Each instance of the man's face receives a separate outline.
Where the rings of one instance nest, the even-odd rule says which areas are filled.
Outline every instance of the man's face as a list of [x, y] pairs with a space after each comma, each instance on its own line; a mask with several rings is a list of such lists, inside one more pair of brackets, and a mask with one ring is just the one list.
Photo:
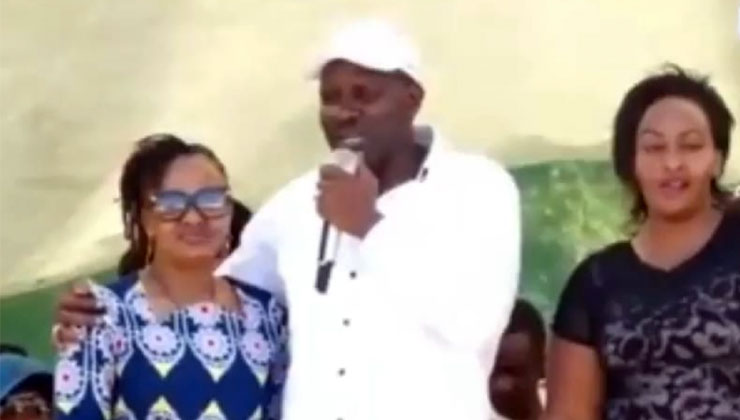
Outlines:
[[512, 419], [522, 419], [528, 417], [532, 401], [537, 397], [538, 383], [543, 374], [543, 365], [542, 356], [536, 354], [532, 341], [525, 332], [504, 334], [501, 342], [494, 369], [489, 377], [489, 399], [498, 413]]
[[386, 158], [399, 144], [398, 138], [410, 129], [421, 100], [421, 90], [411, 82], [397, 74], [385, 73], [368, 70], [344, 61], [335, 61], [326, 65], [322, 71], [320, 79], [320, 115], [321, 125], [329, 145], [332, 149], [338, 146], [342, 140], [353, 137], [363, 138], [362, 150], [366, 161], [372, 167]]
[[50, 403], [37, 392], [28, 391], [15, 394], [8, 397], [0, 411], [0, 420], [50, 420]]

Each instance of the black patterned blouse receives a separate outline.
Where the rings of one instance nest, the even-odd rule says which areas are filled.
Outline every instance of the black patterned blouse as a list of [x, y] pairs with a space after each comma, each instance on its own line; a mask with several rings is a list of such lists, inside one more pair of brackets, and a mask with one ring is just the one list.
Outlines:
[[672, 270], [659, 270], [641, 262], [629, 242], [616, 243], [590, 256], [579, 265], [571, 277], [561, 297], [553, 326], [554, 333], [560, 338], [592, 347], [597, 351], [606, 375], [606, 398], [603, 417], [607, 419], [740, 420], [740, 214], [727, 213], [706, 246], [691, 258]]

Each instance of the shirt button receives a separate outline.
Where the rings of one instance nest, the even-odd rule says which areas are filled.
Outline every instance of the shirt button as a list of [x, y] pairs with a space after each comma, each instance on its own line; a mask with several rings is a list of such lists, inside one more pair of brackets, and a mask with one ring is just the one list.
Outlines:
[[355, 279], [357, 275], [356, 271], [351, 271], [350, 273], [350, 277], [351, 279]]

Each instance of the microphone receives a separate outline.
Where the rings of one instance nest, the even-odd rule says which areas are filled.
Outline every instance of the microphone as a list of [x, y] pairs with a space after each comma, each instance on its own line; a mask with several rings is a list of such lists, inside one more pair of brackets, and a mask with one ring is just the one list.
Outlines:
[[[332, 231], [330, 223], [324, 219], [322, 226], [319, 245], [318, 264], [316, 279], [316, 288], [321, 294], [326, 293], [337, 253], [339, 244], [339, 232], [334, 229], [336, 231], [333, 250], [331, 255], [327, 255], [327, 249], [330, 233]], [[342, 141], [339, 146], [332, 151], [329, 162], [339, 167], [349, 174], [355, 174], [362, 158], [362, 154], [361, 149], [363, 140], [358, 137], [351, 137]]]

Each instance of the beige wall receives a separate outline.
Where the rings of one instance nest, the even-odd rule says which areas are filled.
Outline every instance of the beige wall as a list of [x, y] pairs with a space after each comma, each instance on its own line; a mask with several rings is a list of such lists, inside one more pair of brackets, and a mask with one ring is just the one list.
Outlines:
[[[395, 18], [413, 34], [422, 48], [429, 87], [424, 119], [438, 123], [458, 144], [482, 149], [512, 164], [554, 158], [605, 157], [610, 120], [621, 95], [629, 85], [664, 61], [671, 61], [709, 73], [736, 114], [740, 117], [740, 41], [736, 30], [738, 2], [731, 0], [516, 0], [413, 0], [211, 1], [95, 0], [1, 0], [0, 8], [0, 295], [32, 287], [28, 280], [49, 277], [50, 281], [108, 262], [120, 247], [115, 185], [118, 169], [133, 140], [152, 131], [171, 131], [212, 144], [231, 170], [239, 195], [255, 205], [284, 181], [320, 158], [324, 148], [315, 121], [315, 86], [302, 78], [318, 39], [333, 24], [351, 16], [378, 15]], [[729, 177], [740, 180], [740, 151], [736, 150], [730, 161]]]

